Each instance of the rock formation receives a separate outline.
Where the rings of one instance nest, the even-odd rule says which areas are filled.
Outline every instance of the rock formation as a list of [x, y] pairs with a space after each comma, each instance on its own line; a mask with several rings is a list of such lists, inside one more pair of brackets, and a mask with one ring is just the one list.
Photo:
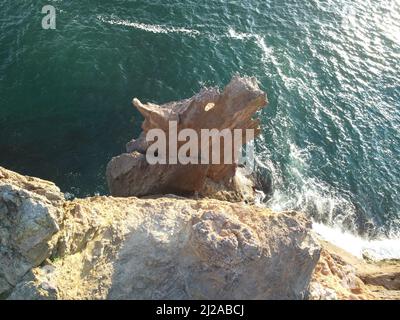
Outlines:
[[[140, 196], [170, 193], [182, 195], [189, 195], [195, 192], [205, 195], [216, 193], [221, 189], [226, 190], [225, 196], [234, 195], [230, 198], [242, 200], [246, 198], [237, 188], [238, 184], [234, 181], [236, 172], [237, 164], [223, 164], [222, 159], [220, 164], [157, 164], [151, 165], [147, 162], [145, 154], [150, 144], [146, 141], [146, 134], [152, 129], [162, 129], [168, 139], [169, 133], [169, 123], [172, 121], [176, 122], [178, 132], [184, 129], [193, 129], [201, 137], [201, 129], [216, 129], [220, 131], [227, 129], [233, 134], [235, 128], [243, 131], [242, 141], [244, 145], [248, 140], [244, 133], [248, 129], [254, 129], [254, 136], [259, 135], [259, 121], [252, 119], [256, 111], [266, 105], [267, 101], [265, 93], [259, 89], [255, 78], [248, 78], [234, 77], [221, 93], [218, 88], [204, 89], [190, 99], [169, 103], [159, 106], [151, 103], [143, 104], [137, 99], [133, 99], [133, 104], [144, 117], [144, 121], [142, 127], [143, 131], [139, 138], [128, 143], [127, 148], [128, 153], [123, 154], [112, 159], [108, 165], [106, 175], [110, 191], [113, 196]], [[239, 152], [232, 145], [232, 155], [235, 160]], [[178, 147], [185, 143], [181, 141]], [[228, 150], [222, 150], [221, 154]], [[243, 180], [243, 176], [237, 179]]]
[[353, 256], [342, 249], [321, 239], [318, 239], [322, 247], [320, 260], [317, 265], [314, 272], [311, 284], [310, 299], [337, 300], [365, 300], [386, 299], [400, 300], [400, 266], [399, 261], [394, 260], [382, 261], [366, 261]]
[[[254, 195], [252, 182], [244, 176], [236, 165], [148, 165], [144, 154], [149, 147], [144, 137], [151, 128], [166, 128], [168, 121], [176, 121], [179, 128], [191, 128], [197, 132], [202, 128], [233, 129], [258, 129], [258, 122], [251, 119], [252, 115], [267, 102], [265, 95], [258, 87], [254, 79], [235, 77], [222, 93], [215, 89], [206, 89], [190, 99], [159, 106], [151, 104], [143, 105], [136, 99], [134, 104], [144, 116], [143, 131], [139, 139], [128, 144], [128, 152], [111, 160], [107, 169], [107, 178], [112, 194], [126, 198], [96, 197], [68, 201], [53, 183], [30, 177], [23, 176], [0, 167], [0, 298], [17, 299], [307, 299], [344, 299], [399, 298], [399, 263], [379, 265], [363, 262], [316, 238], [311, 231], [311, 223], [302, 213], [290, 212], [278, 213], [266, 208], [245, 204], [245, 200], [251, 200]], [[185, 198], [180, 196], [194, 193], [204, 197]], [[321, 242], [324, 248], [320, 259]]]
[[319, 247], [310, 232], [311, 223], [301, 214], [292, 212], [275, 213], [268, 209], [211, 199], [195, 200], [172, 196], [149, 199], [100, 197], [65, 201], [54, 184], [37, 179], [21, 176], [0, 167], [0, 284], [0, 294], [11, 299], [302, 299], [307, 298], [310, 279], [319, 257]]

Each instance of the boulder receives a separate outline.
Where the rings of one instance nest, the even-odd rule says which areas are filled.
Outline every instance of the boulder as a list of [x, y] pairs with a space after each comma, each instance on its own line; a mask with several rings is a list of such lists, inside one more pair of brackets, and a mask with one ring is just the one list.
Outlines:
[[[313, 240], [309, 232], [309, 223], [302, 215], [291, 213], [274, 214], [266, 210], [262, 210], [213, 201], [203, 201], [195, 202], [184, 200], [158, 199], [156, 203], [148, 202], [149, 214], [143, 222], [133, 224], [141, 226], [127, 234], [115, 261], [111, 284], [107, 297], [111, 299], [305, 299], [308, 295], [308, 287], [311, 274], [319, 257], [319, 247]], [[157, 213], [162, 208], [162, 214]]]

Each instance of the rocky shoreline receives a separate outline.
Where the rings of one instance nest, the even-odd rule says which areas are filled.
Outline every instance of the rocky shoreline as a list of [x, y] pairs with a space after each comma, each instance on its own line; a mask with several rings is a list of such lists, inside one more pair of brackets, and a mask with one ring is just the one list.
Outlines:
[[0, 297], [6, 299], [251, 299], [400, 299], [400, 263], [396, 261], [363, 261], [318, 238], [311, 229], [311, 223], [303, 214], [294, 212], [276, 212], [257, 206], [210, 199], [190, 199], [171, 195], [149, 198], [135, 198], [95, 197], [68, 201], [53, 183], [36, 178], [23, 176], [0, 167]]
[[259, 131], [258, 122], [252, 119], [253, 114], [267, 103], [266, 95], [258, 87], [255, 79], [235, 77], [222, 93], [215, 89], [206, 89], [191, 98], [161, 106], [150, 104], [145, 105], [135, 99], [134, 104], [144, 116], [143, 135], [127, 144], [127, 152], [112, 159], [107, 168], [107, 178], [112, 196], [93, 197], [82, 199], [68, 200], [54, 183], [22, 175], [0, 167], [0, 298], [13, 300], [40, 299], [323, 299], [400, 299], [400, 265], [397, 261], [375, 262], [362, 261], [320, 239], [313, 233], [311, 221], [301, 212], [277, 212], [255, 205], [255, 179], [244, 176], [237, 164], [201, 165], [149, 165], [143, 156], [149, 146], [145, 143], [144, 134], [152, 128], [165, 126], [166, 121], [176, 120], [181, 129], [190, 128], [196, 131], [202, 128], [235, 129], [253, 129]]
[[311, 299], [370, 300], [400, 300], [400, 260], [385, 260], [377, 261], [360, 259], [354, 256], [342, 249], [322, 239], [317, 239], [322, 248], [320, 259], [315, 269], [311, 283]]

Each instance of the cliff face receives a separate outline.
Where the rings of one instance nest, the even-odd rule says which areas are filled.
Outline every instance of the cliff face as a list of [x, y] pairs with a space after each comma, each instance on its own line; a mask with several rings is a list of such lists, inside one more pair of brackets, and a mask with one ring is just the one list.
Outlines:
[[24, 177], [0, 167], [0, 285], [0, 294], [11, 299], [305, 299], [308, 295], [309, 281], [319, 257], [319, 247], [310, 232], [310, 222], [301, 214], [291, 212], [275, 213], [267, 209], [209, 199], [193, 200], [172, 196], [150, 199], [99, 197], [64, 202], [62, 195], [54, 184], [38, 179]]

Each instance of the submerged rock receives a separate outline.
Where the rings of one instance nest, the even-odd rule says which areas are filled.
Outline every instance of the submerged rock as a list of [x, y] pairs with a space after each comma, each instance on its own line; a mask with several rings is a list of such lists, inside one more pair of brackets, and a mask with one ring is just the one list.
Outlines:
[[[256, 78], [234, 77], [221, 93], [217, 88], [205, 89], [189, 99], [165, 104], [160, 106], [153, 104], [143, 104], [137, 99], [133, 99], [133, 104], [144, 117], [144, 121], [142, 127], [143, 131], [137, 140], [133, 140], [127, 144], [127, 153], [123, 154], [112, 159], [108, 165], [106, 175], [109, 188], [112, 195], [117, 196], [140, 196], [170, 193], [181, 195], [187, 195], [197, 192], [201, 195], [209, 195], [210, 187], [206, 187], [208, 183], [219, 184], [226, 190], [230, 190], [235, 194], [233, 198], [240, 196], [240, 190], [235, 189], [235, 184], [232, 180], [236, 173], [237, 164], [223, 164], [221, 155], [221, 164], [149, 164], [146, 159], [145, 154], [150, 144], [146, 140], [146, 134], [153, 129], [162, 129], [169, 138], [169, 123], [172, 121], [176, 122], [178, 132], [184, 129], [193, 129], [200, 138], [202, 129], [216, 129], [220, 131], [226, 129], [233, 133], [237, 128], [243, 131], [242, 144], [249, 142], [244, 134], [247, 129], [254, 129], [254, 137], [259, 134], [259, 121], [251, 119], [257, 111], [267, 104], [266, 94], [258, 88]], [[221, 146], [221, 153], [230, 152], [234, 159], [238, 153], [233, 144], [232, 150], [226, 150]], [[199, 153], [201, 153], [201, 146], [199, 142]], [[185, 143], [179, 142], [178, 147]], [[171, 152], [167, 148], [166, 153]]]

